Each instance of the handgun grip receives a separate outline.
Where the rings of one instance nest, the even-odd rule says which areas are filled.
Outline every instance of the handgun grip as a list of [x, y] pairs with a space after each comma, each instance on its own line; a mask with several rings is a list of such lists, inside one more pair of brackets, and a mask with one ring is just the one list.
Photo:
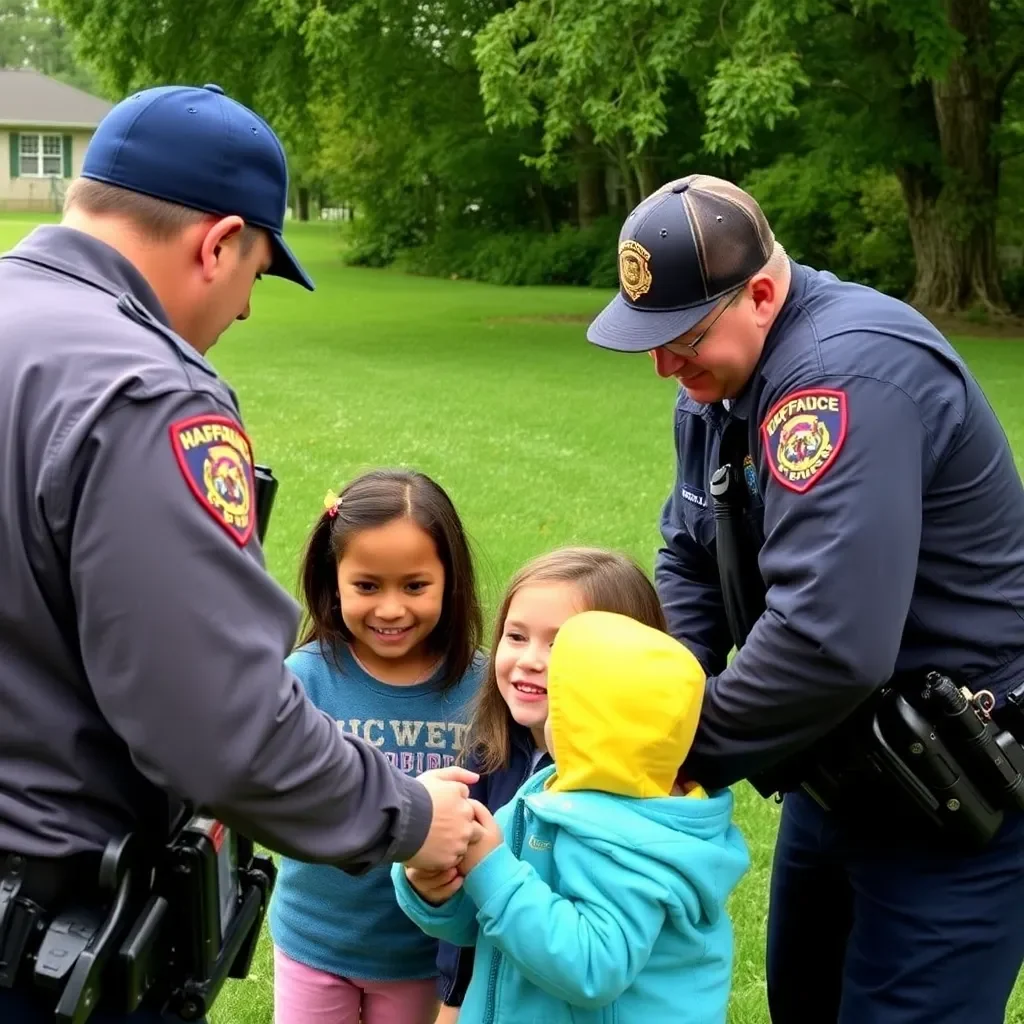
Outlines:
[[257, 532], [261, 545], [264, 543], [271, 516], [278, 487], [278, 482], [269, 466], [256, 464], [254, 468], [255, 487], [256, 525]]

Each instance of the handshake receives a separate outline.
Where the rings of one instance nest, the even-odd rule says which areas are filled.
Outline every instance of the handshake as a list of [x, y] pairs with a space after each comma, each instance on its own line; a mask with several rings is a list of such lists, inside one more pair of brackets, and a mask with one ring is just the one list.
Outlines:
[[485, 806], [469, 797], [469, 784], [477, 781], [478, 776], [467, 770], [453, 766], [425, 772], [417, 778], [431, 796], [433, 812], [429, 833], [423, 845], [405, 864], [405, 873], [410, 884], [426, 902], [436, 905], [446, 902], [461, 886], [463, 878], [489, 853], [503, 842], [501, 830]]

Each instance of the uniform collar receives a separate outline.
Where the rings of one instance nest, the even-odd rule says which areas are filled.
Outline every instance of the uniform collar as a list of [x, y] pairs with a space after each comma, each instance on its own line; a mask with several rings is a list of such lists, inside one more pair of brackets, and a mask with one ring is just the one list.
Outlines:
[[125, 257], [110, 245], [79, 230], [61, 225], [44, 225], [37, 228], [6, 256], [31, 262], [53, 269], [105, 291], [117, 298], [128, 293], [154, 319], [166, 328], [170, 328], [169, 320], [156, 294], [139, 270]]
[[[21, 260], [51, 269], [102, 290], [115, 297], [120, 311], [144, 327], [155, 331], [171, 343], [185, 360], [201, 369], [208, 375], [219, 379], [218, 373], [203, 355], [174, 331], [163, 307], [149, 283], [138, 269], [125, 257], [110, 245], [84, 232], [61, 225], [44, 225], [37, 228], [12, 250], [0, 258]], [[233, 400], [237, 403], [235, 392], [229, 388]]]

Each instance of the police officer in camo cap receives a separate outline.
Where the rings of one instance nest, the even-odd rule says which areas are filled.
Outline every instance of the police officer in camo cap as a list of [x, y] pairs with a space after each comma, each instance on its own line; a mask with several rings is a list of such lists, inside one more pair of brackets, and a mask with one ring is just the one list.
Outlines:
[[[476, 833], [466, 783], [476, 777], [453, 767], [413, 779], [397, 771], [375, 747], [339, 730], [308, 701], [284, 662], [298, 633], [298, 606], [265, 570], [254, 511], [254, 450], [232, 391], [203, 356], [232, 321], [249, 317], [253, 284], [266, 273], [314, 287], [282, 236], [288, 191], [285, 153], [269, 124], [215, 86], [148, 88], [118, 103], [99, 126], [85, 155], [81, 176], [68, 188], [62, 224], [39, 227], [0, 260], [0, 696], [0, 1016], [4, 1024], [53, 1021], [53, 995], [31, 985], [32, 939], [73, 898], [88, 904], [105, 844], [131, 831], [152, 844], [162, 843], [172, 803], [205, 810], [273, 850], [357, 872], [386, 861], [407, 861], [430, 869], [453, 867]], [[128, 1019], [100, 1011], [93, 1022]], [[131, 1020], [157, 1019], [142, 1009]]]
[[[987, 798], [1006, 813], [982, 848], [966, 853], [948, 832], [965, 805], [946, 799], [941, 827], [884, 774], [859, 769], [873, 762], [853, 757], [868, 740], [850, 725], [884, 693], [922, 691], [927, 669], [938, 669], [994, 702], [992, 727], [1007, 730], [1018, 765], [1024, 726], [1009, 697], [1024, 679], [1024, 493], [1006, 435], [963, 359], [925, 318], [903, 302], [788, 259], [754, 199], [730, 182], [698, 173], [668, 183], [637, 206], [624, 223], [618, 245], [620, 292], [588, 328], [589, 341], [616, 352], [649, 353], [659, 376], [678, 382], [675, 416], [676, 477], [663, 511], [655, 577], [673, 635], [692, 649], [709, 675], [701, 725], [682, 773], [713, 789], [750, 778], [765, 796], [774, 790], [761, 780], [776, 774], [783, 804], [772, 879], [767, 958], [768, 998], [774, 1024], [998, 1024], [1024, 958], [1024, 820], [1016, 800], [989, 788]], [[729, 626], [711, 478], [724, 465], [732, 466], [756, 542], [752, 571], [764, 593], [761, 609], [744, 631]], [[825, 770], [838, 782], [823, 808], [806, 780]], [[963, 749], [964, 776], [981, 790], [992, 777]]]

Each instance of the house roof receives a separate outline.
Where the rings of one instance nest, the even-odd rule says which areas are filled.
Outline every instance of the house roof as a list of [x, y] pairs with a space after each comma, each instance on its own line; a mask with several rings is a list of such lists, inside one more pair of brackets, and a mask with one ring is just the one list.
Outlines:
[[0, 70], [0, 126], [19, 126], [77, 128], [94, 128], [113, 106], [106, 101], [29, 69]]

